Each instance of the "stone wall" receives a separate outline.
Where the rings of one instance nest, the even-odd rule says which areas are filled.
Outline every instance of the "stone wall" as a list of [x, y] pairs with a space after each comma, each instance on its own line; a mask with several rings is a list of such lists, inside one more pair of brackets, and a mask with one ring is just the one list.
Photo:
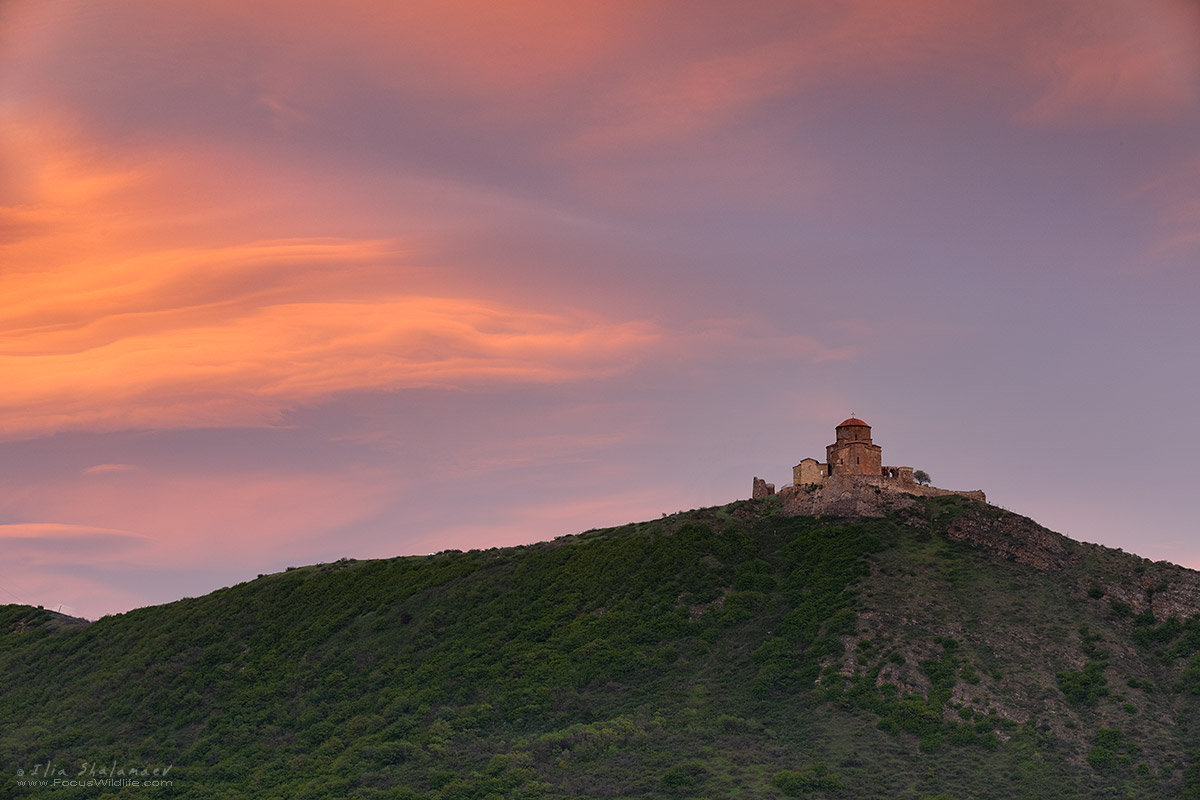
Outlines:
[[818, 462], [812, 458], [806, 458], [793, 468], [793, 485], [820, 484], [827, 474], [827, 465]]
[[982, 490], [958, 491], [920, 485], [881, 475], [838, 475], [834, 473], [819, 484], [783, 487], [777, 494], [782, 498], [783, 513], [797, 515], [885, 516], [889, 511], [916, 506], [915, 497], [931, 497], [959, 495], [987, 503]]
[[915, 484], [913, 467], [904, 466], [900, 467], [890, 466], [884, 466], [881, 471], [884, 476], [898, 479], [901, 483], [908, 484]]
[[827, 461], [830, 475], [846, 474], [855, 475], [880, 475], [882, 471], [881, 447], [866, 441], [843, 441], [836, 444], [827, 446]]
[[753, 479], [752, 498], [757, 499], [774, 495], [775, 493], [775, 485], [755, 476]]

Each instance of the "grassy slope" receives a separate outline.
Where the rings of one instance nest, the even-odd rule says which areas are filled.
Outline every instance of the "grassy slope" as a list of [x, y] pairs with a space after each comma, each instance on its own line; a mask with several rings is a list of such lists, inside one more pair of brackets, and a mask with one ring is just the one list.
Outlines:
[[[49, 613], [0, 606], [0, 770], [0, 794], [40, 796], [15, 785], [15, 772], [51, 760], [73, 777], [81, 761], [151, 767], [172, 765], [170, 789], [138, 789], [133, 796], [194, 797], [809, 797], [915, 798], [946, 793], [957, 798], [1190, 796], [1186, 776], [1197, 733], [1189, 728], [1200, 683], [1200, 625], [1162, 625], [1132, 617], [1095, 591], [1141, 560], [1087, 549], [1062, 573], [1049, 574], [943, 538], [938, 529], [950, 517], [982, 510], [952, 499], [928, 502], [926, 515], [904, 520], [818, 520], [777, 516], [771, 501], [739, 503], [520, 548], [305, 567], [190, 599], [77, 626], [56, 625]], [[105, 797], [96, 787], [41, 789], [58, 800]]]

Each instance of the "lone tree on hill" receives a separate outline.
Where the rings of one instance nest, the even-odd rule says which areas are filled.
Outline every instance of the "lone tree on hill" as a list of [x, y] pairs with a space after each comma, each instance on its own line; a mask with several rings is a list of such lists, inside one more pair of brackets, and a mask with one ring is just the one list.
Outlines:
[[927, 485], [931, 483], [930, 475], [924, 470], [916, 469], [913, 473], [913, 478], [919, 485]]

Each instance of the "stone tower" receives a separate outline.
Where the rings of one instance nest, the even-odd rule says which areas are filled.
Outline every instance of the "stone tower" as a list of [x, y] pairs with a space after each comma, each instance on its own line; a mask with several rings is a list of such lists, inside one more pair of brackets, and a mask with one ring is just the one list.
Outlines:
[[861, 420], [851, 416], [836, 427], [836, 443], [827, 446], [828, 475], [880, 475], [882, 471], [881, 447], [872, 443], [870, 426]]

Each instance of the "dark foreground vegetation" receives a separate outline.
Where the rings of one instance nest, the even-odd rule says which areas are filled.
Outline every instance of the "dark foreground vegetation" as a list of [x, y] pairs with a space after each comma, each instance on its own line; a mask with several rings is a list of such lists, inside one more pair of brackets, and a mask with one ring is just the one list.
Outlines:
[[[303, 567], [192, 599], [77, 625], [28, 606], [0, 606], [0, 796], [75, 798], [522, 798], [993, 798], [1200, 797], [1194, 754], [1200, 743], [1200, 620], [1150, 616], [1108, 599], [1105, 587], [1136, 573], [1143, 560], [1077, 544], [1071, 568], [1053, 574], [944, 538], [947, 521], [968, 513], [994, 518], [1005, 513], [952, 497], [932, 501], [901, 518], [844, 520], [780, 517], [770, 499], [707, 509], [527, 547]], [[20, 782], [47, 778], [52, 785], [31, 788]], [[131, 778], [164, 786], [127, 785]]]

